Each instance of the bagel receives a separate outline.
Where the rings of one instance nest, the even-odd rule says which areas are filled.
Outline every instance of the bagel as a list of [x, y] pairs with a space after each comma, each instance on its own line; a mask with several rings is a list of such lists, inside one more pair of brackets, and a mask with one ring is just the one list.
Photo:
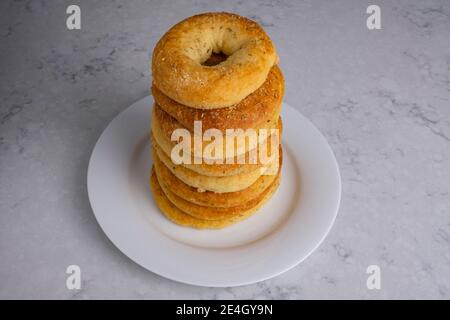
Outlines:
[[[265, 172], [270, 170], [272, 163], [271, 163], [264, 167], [258, 168], [247, 173], [229, 176], [214, 177], [201, 175], [183, 166], [174, 164], [171, 160], [157, 145], [153, 145], [153, 158], [158, 157], [161, 161], [172, 173], [174, 175], [183, 182], [188, 185], [202, 191], [210, 191], [220, 193], [234, 192], [243, 190], [249, 187], [259, 179]], [[278, 159], [276, 159], [276, 160], [278, 164]]]
[[[177, 196], [189, 202], [200, 206], [225, 208], [238, 206], [249, 201], [254, 199], [270, 186], [277, 176], [278, 175], [264, 175], [258, 178], [255, 183], [243, 190], [237, 192], [223, 193], [219, 194], [211, 191], [199, 192], [197, 189], [186, 184], [175, 176], [161, 161], [156, 155], [154, 158], [154, 168], [159, 181], [162, 181], [167, 188]], [[282, 151], [280, 147], [279, 173], [282, 165]]]
[[[232, 164], [209, 164], [205, 163], [197, 164], [194, 163], [194, 155], [191, 153], [191, 164], [183, 163], [181, 165], [202, 175], [211, 176], [226, 176], [247, 173], [263, 166], [259, 158], [256, 164], [252, 164], [248, 161], [249, 157], [249, 152], [245, 155], [246, 163], [238, 163], [238, 158], [236, 155]], [[167, 135], [163, 134], [159, 124], [154, 116], [152, 119], [152, 130], [150, 137], [153, 144], [157, 144], [160, 149], [167, 155], [170, 156], [174, 144]], [[282, 122], [281, 117], [278, 120], [278, 128], [280, 136], [282, 132]], [[268, 155], [272, 155], [271, 144], [266, 143]]]
[[279, 185], [279, 177], [272, 183], [268, 189], [268, 191], [260, 202], [256, 204], [256, 206], [240, 214], [225, 219], [217, 220], [208, 220], [196, 218], [184, 212], [175, 206], [167, 197], [160, 186], [160, 185], [153, 166], [150, 178], [150, 184], [152, 193], [156, 203], [162, 212], [168, 219], [177, 224], [183, 226], [201, 229], [219, 229], [234, 224], [247, 218], [254, 213], [260, 208], [273, 196]]
[[262, 86], [241, 101], [236, 105], [232, 107], [208, 110], [204, 110], [187, 107], [168, 97], [154, 85], [152, 87], [152, 94], [157, 105], [168, 114], [175, 119], [184, 127], [194, 133], [194, 121], [202, 121], [202, 132], [215, 127], [223, 132], [227, 129], [232, 128], [237, 128], [246, 129], [251, 128], [255, 129], [269, 126], [270, 121], [279, 115], [284, 91], [284, 81], [282, 73], [278, 66], [273, 66]]
[[[252, 128], [255, 139], [247, 139], [244, 131], [235, 131], [236, 135], [231, 136], [222, 135], [223, 140], [222, 147], [222, 154], [221, 159], [217, 158], [216, 160], [221, 160], [224, 165], [228, 160], [232, 160], [231, 154], [234, 155], [235, 160], [242, 157], [246, 157], [251, 154], [258, 154], [257, 150], [258, 146], [266, 144], [265, 146], [271, 145], [272, 138], [259, 141], [262, 136], [257, 135], [266, 129], [269, 137], [274, 129], [278, 136], [278, 142], [280, 138], [280, 128], [281, 124], [279, 120], [279, 116], [277, 112], [272, 119], [268, 119], [261, 127]], [[173, 132], [178, 129], [183, 129], [183, 126], [175, 119], [162, 110], [156, 103], [153, 108], [151, 123], [151, 128], [153, 135], [169, 156], [172, 150], [180, 142], [171, 140]], [[209, 161], [214, 162], [214, 165], [219, 164], [205, 152], [212, 141], [202, 140], [201, 150], [196, 150], [202, 153], [196, 154], [194, 139], [196, 135], [189, 131], [191, 144], [189, 152], [190, 156], [199, 159], [200, 157], [205, 161]], [[245, 163], [253, 163], [253, 167], [257, 161], [251, 162], [246, 158]], [[232, 146], [227, 145], [228, 140], [231, 140]], [[237, 163], [237, 161], [228, 161], [228, 163]], [[239, 143], [243, 141], [242, 145]], [[232, 126], [230, 129], [234, 129]], [[202, 137], [198, 135], [196, 137]], [[250, 129], [245, 130], [249, 131]]]
[[[152, 59], [152, 66], [153, 84], [166, 95], [179, 103], [193, 108], [206, 109], [212, 109], [232, 106], [238, 103], [261, 86], [266, 79], [272, 66], [277, 63], [278, 59], [274, 45], [263, 29], [255, 22], [235, 14], [222, 12], [220, 13], [205, 13], [188, 18], [175, 25], [159, 40], [154, 49]], [[212, 66], [204, 64], [213, 53], [222, 53], [228, 56], [226, 60]]]
[[[158, 178], [159, 184], [169, 201], [182, 211], [198, 219], [213, 220], [219, 220], [232, 218], [241, 215], [256, 206], [266, 195], [270, 190], [270, 186], [264, 190], [253, 199], [233, 207], [211, 207], [198, 205], [185, 200], [172, 192], [167, 186], [164, 181]], [[276, 175], [274, 181], [278, 179]]]

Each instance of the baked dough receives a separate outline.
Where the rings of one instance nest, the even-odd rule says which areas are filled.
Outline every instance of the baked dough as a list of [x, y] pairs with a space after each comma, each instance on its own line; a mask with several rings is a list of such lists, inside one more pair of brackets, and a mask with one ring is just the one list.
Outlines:
[[280, 113], [282, 100], [284, 93], [284, 81], [282, 73], [278, 66], [273, 66], [265, 82], [256, 90], [235, 106], [217, 109], [205, 110], [191, 108], [181, 104], [170, 98], [155, 86], [152, 86], [152, 94], [157, 105], [168, 114], [175, 119], [184, 127], [194, 133], [194, 121], [202, 121], [202, 133], [208, 129], [214, 128], [225, 132], [225, 130], [230, 128], [253, 129], [270, 127], [272, 119], [277, 119]]
[[[161, 161], [157, 156], [154, 156], [154, 168], [159, 181], [162, 181], [167, 188], [177, 196], [191, 203], [201, 206], [225, 208], [238, 206], [251, 200], [254, 199], [270, 186], [277, 176], [278, 175], [262, 175], [252, 185], [245, 189], [240, 191], [227, 193], [217, 193], [209, 191], [200, 192], [195, 188], [188, 185], [176, 177]], [[282, 165], [282, 151], [280, 147], [279, 173]]]
[[[262, 146], [271, 146], [271, 138], [259, 141], [259, 137], [255, 139], [246, 139], [244, 131], [236, 131], [236, 135], [228, 137], [222, 135], [223, 139], [222, 160], [222, 164], [237, 163], [237, 158], [246, 157], [244, 163], [255, 165], [256, 161], [252, 162], [247, 158], [250, 154], [254, 155], [258, 155], [258, 147]], [[183, 127], [177, 120], [166, 113], [156, 104], [154, 104], [151, 123], [151, 130], [156, 140], [167, 154], [170, 155], [172, 150], [179, 142], [171, 140], [173, 132], [178, 129], [183, 129]], [[278, 143], [281, 136], [281, 123], [277, 112], [273, 119], [268, 120], [260, 127], [252, 128], [256, 134], [263, 132], [259, 130], [265, 130], [270, 137], [272, 130], [279, 130], [274, 132], [278, 134]], [[203, 160], [200, 162], [214, 161], [214, 159], [208, 157], [208, 155], [205, 151], [208, 145], [213, 142], [203, 140], [202, 147], [201, 154], [196, 155], [195, 148], [194, 139], [196, 135], [188, 130], [190, 134], [191, 147], [190, 154], [192, 160], [199, 159]], [[227, 141], [232, 140], [232, 146], [228, 146]], [[239, 146], [239, 141], [245, 141], [245, 144]], [[229, 155], [234, 154], [235, 158], [233, 160]], [[231, 125], [230, 129], [235, 129]], [[230, 151], [230, 147], [235, 149]], [[267, 153], [270, 154], [270, 148]], [[195, 164], [195, 161], [190, 162]], [[225, 170], [232, 169], [231, 167]], [[226, 161], [231, 159], [233, 161]], [[214, 162], [215, 165], [219, 163]], [[248, 131], [251, 129], [245, 129]], [[202, 137], [197, 135], [197, 137]]]
[[271, 164], [269, 164], [265, 167], [257, 168], [253, 171], [243, 174], [219, 177], [201, 175], [180, 165], [174, 164], [171, 160], [157, 145], [153, 145], [153, 157], [158, 157], [161, 161], [175, 176], [186, 184], [202, 191], [212, 191], [218, 193], [234, 192], [243, 190], [247, 188], [257, 181], [259, 177], [263, 175], [269, 169]]
[[[205, 13], [188, 18], [175, 25], [159, 40], [154, 49], [152, 59], [152, 66], [153, 84], [166, 95], [172, 99], [182, 104], [193, 108], [206, 109], [212, 109], [231, 106], [238, 103], [261, 86], [266, 79], [272, 66], [277, 63], [278, 59], [274, 45], [263, 29], [255, 22], [235, 14], [222, 12], [218, 13]], [[203, 64], [213, 53], [222, 53], [228, 56], [226, 60], [216, 65], [210, 66]]]
[[279, 185], [279, 177], [269, 188], [269, 190], [262, 200], [254, 207], [249, 210], [238, 215], [236, 215], [230, 218], [218, 220], [208, 220], [195, 218], [179, 209], [166, 197], [158, 181], [154, 168], [152, 170], [150, 177], [150, 184], [153, 196], [157, 205], [165, 216], [170, 220], [177, 224], [188, 227], [203, 229], [220, 229], [236, 223], [247, 218], [259, 209], [273, 196]]
[[[258, 204], [266, 195], [270, 191], [270, 187], [264, 190], [253, 199], [233, 207], [215, 207], [203, 206], [192, 203], [174, 194], [167, 186], [164, 181], [158, 178], [159, 183], [167, 198], [178, 208], [184, 212], [196, 218], [208, 220], [219, 220], [232, 218], [242, 214], [250, 210]], [[279, 177], [275, 176], [275, 180]]]
[[[194, 156], [192, 153], [191, 164], [182, 163], [181, 165], [202, 175], [209, 176], [227, 176], [247, 173], [263, 166], [263, 164], [259, 161], [255, 164], [251, 164], [249, 160], [249, 152], [245, 156], [246, 161], [242, 164], [238, 163], [238, 159], [236, 155], [232, 164], [225, 164], [225, 160], [223, 164], [208, 164], [204, 162], [200, 164], [194, 164]], [[170, 140], [170, 137], [163, 133], [159, 123], [154, 116], [152, 119], [152, 125], [151, 140], [153, 144], [157, 144], [164, 153], [170, 157], [170, 155], [175, 143]], [[282, 133], [282, 122], [281, 117], [278, 120], [279, 137]], [[267, 154], [271, 156], [271, 144], [266, 142], [267, 150]]]

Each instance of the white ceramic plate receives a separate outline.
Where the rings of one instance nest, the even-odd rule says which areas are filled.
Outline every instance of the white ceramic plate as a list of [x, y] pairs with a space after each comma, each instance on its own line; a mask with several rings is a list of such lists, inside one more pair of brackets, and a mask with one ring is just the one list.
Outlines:
[[282, 106], [283, 128], [283, 165], [280, 187], [274, 196], [262, 209], [245, 221], [221, 230], [199, 230], [177, 226], [165, 218], [156, 206], [151, 194], [148, 181], [152, 162], [148, 140], [152, 102], [151, 96], [138, 101], [121, 113], [108, 125], [95, 146], [89, 164], [87, 181], [89, 198], [96, 219], [108, 237], [124, 254], [143, 267], [166, 278], [194, 285], [217, 287], [245, 285], [268, 279], [288, 270], [303, 260], [317, 248], [329, 231], [336, 217], [340, 201], [341, 187], [340, 176], [336, 160], [331, 149], [322, 135], [308, 120], [286, 103]]

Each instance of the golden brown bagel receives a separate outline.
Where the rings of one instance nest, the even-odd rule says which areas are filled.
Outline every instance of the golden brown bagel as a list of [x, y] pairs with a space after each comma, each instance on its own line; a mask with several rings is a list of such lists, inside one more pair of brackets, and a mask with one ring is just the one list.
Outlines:
[[[253, 199], [233, 207], [215, 207], [203, 206], [189, 202], [173, 193], [167, 186], [164, 181], [158, 179], [159, 183], [167, 198], [178, 208], [184, 212], [198, 219], [213, 220], [219, 220], [232, 218], [250, 210], [258, 204], [266, 195], [271, 189], [267, 188], [260, 193]], [[274, 180], [278, 178], [277, 174]]]
[[[247, 152], [245, 156], [246, 161], [242, 164], [237, 162], [239, 161], [236, 155], [232, 164], [222, 163], [224, 164], [209, 164], [205, 163], [197, 164], [194, 163], [194, 156], [191, 157], [191, 164], [186, 164], [184, 163], [181, 165], [202, 175], [211, 176], [226, 176], [247, 173], [263, 166], [259, 158], [256, 164], [252, 164], [249, 160], [249, 152]], [[174, 147], [174, 143], [170, 139], [170, 137], [163, 133], [159, 123], [156, 119], [156, 117], [152, 117], [152, 127], [151, 140], [153, 144], [157, 144], [160, 149], [167, 155], [170, 156], [172, 148]], [[278, 120], [278, 126], [279, 134], [281, 137], [282, 129], [282, 120], [280, 116]], [[271, 145], [270, 143], [266, 143], [268, 156], [272, 154]]]
[[238, 215], [235, 215], [230, 218], [218, 220], [208, 220], [195, 218], [179, 209], [166, 197], [158, 181], [154, 168], [152, 170], [150, 177], [150, 184], [153, 196], [157, 205], [165, 216], [170, 220], [180, 225], [194, 228], [205, 229], [216, 229], [223, 228], [238, 222], [247, 218], [254, 213], [266, 203], [270, 199], [277, 189], [279, 185], [279, 177], [271, 184], [265, 197], [254, 207]]
[[215, 128], [223, 132], [227, 129], [232, 128], [240, 128], [242, 129], [267, 127], [272, 119], [277, 118], [280, 112], [282, 99], [284, 94], [284, 81], [282, 73], [278, 66], [273, 66], [265, 82], [256, 90], [235, 106], [224, 108], [208, 110], [204, 110], [187, 107], [179, 103], [162, 93], [156, 86], [152, 85], [152, 94], [157, 105], [168, 114], [179, 122], [184, 127], [194, 133], [194, 121], [202, 121], [202, 128], [203, 132], [211, 128]]
[[[182, 104], [193, 108], [210, 109], [232, 106], [238, 103], [262, 85], [267, 77], [272, 66], [277, 63], [278, 58], [274, 46], [265, 31], [255, 22], [235, 14], [223, 12], [219, 13], [205, 13], [188, 18], [173, 26], [157, 43], [153, 52], [152, 63], [153, 84], [170, 98]], [[226, 60], [216, 65], [210, 66], [202, 64], [210, 57], [212, 53], [223, 53], [228, 56]]]
[[[166, 155], [157, 145], [153, 145], [152, 151], [153, 153], [153, 158], [158, 157], [161, 161], [175, 176], [186, 184], [195, 188], [201, 191], [210, 191], [220, 193], [234, 192], [243, 190], [249, 187], [259, 179], [265, 172], [269, 170], [271, 164], [260, 168], [256, 167], [256, 169], [247, 173], [228, 176], [224, 176], [218, 177], [201, 175], [181, 165], [177, 165], [172, 162], [169, 156]], [[277, 161], [277, 165], [279, 160], [277, 159], [272, 159]]]
[[[217, 193], [209, 191], [200, 192], [195, 188], [188, 185], [176, 177], [160, 160], [157, 155], [154, 155], [154, 167], [159, 181], [162, 181], [165, 186], [172, 192], [179, 197], [194, 204], [201, 206], [226, 208], [238, 206], [251, 200], [254, 199], [270, 186], [277, 176], [278, 175], [264, 175], [258, 178], [255, 183], [243, 190], [237, 192], [223, 193]], [[282, 151], [280, 146], [279, 172], [281, 170], [282, 162]]]
[[[271, 142], [279, 142], [281, 135], [280, 128], [281, 124], [277, 113], [275, 118], [268, 120], [259, 127], [246, 129], [245, 132], [250, 131], [254, 132], [254, 139], [247, 139], [243, 130], [235, 136], [231, 136], [227, 138], [222, 134], [223, 141], [221, 159], [223, 164], [232, 162], [236, 163], [231, 155], [234, 154], [235, 159], [246, 157], [250, 154], [253, 155], [258, 155], [259, 153], [257, 148], [261, 145], [266, 146], [271, 145]], [[156, 104], [154, 104], [151, 122], [151, 128], [153, 136], [166, 153], [170, 156], [172, 149], [180, 142], [171, 140], [173, 132], [178, 129], [182, 129], [186, 130], [179, 122], [164, 111]], [[195, 150], [194, 138], [196, 135], [187, 130], [187, 134], [190, 135], [190, 150], [188, 149], [189, 155], [195, 159], [203, 159], [202, 162], [210, 161], [211, 165], [214, 159], [209, 157], [209, 155], [205, 152], [212, 141], [203, 141], [201, 148], [196, 155]], [[269, 136], [276, 134], [278, 139], [272, 140], [272, 137], [259, 141], [258, 134], [265, 130]], [[258, 161], [255, 157], [255, 161], [245, 161], [245, 163], [255, 166]], [[226, 142], [227, 140], [231, 140], [231, 147]], [[230, 166], [226, 171], [235, 169]], [[239, 141], [246, 142], [240, 146]], [[216, 160], [213, 165], [219, 164]], [[196, 137], [202, 138], [201, 134]], [[270, 148], [268, 152], [270, 155]], [[230, 129], [234, 129], [232, 126]], [[218, 175], [223, 176], [220, 173]]]

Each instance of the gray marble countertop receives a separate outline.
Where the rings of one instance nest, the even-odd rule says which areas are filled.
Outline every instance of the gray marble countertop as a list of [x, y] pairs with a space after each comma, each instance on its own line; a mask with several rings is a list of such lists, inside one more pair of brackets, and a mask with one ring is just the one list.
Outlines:
[[[114, 298], [270, 299], [337, 298], [450, 298], [450, 3], [446, 1], [281, 1], [204, 1], [73, 1], [81, 7], [82, 29], [69, 31], [66, 27], [66, 1], [0, 1], [0, 298], [48, 298], [69, 299]], [[343, 189], [340, 211], [334, 226], [325, 241], [308, 259], [293, 269], [273, 279], [253, 285], [233, 288], [209, 288], [195, 287], [170, 281], [139, 267], [116, 249], [97, 224], [87, 199], [86, 172], [90, 153], [101, 132], [118, 113], [148, 93], [151, 80], [149, 58], [156, 41], [169, 27], [183, 18], [201, 12], [222, 10], [234, 12], [250, 17], [263, 25], [276, 44], [286, 82], [285, 100], [314, 122], [327, 138], [335, 153], [341, 170]], [[66, 288], [66, 267], [73, 263], [82, 268], [82, 289], [73, 291]], [[382, 30], [368, 30], [366, 8], [371, 3], [381, 7]], [[366, 268], [374, 263], [381, 268], [381, 290], [368, 290]]]

